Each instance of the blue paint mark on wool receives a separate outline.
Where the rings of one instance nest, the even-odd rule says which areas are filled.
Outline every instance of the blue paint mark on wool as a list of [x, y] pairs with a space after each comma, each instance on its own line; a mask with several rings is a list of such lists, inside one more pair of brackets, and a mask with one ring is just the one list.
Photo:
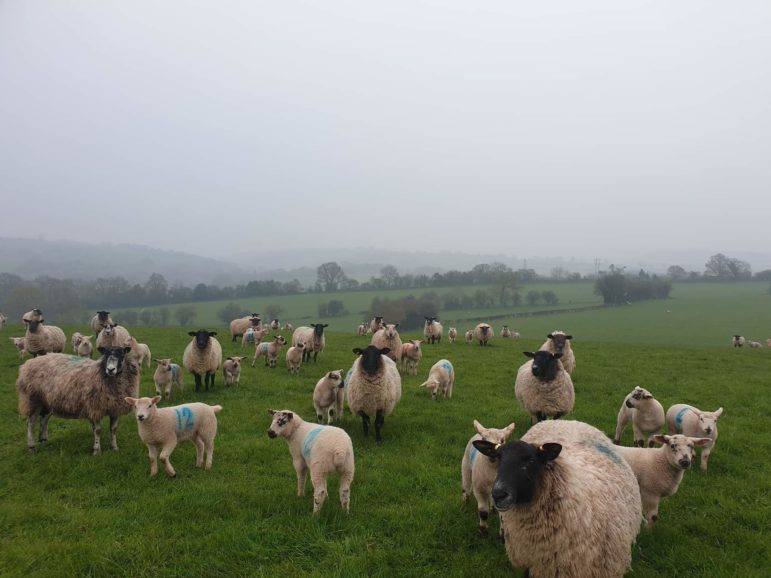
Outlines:
[[179, 373], [180, 370], [179, 365], [175, 364], [170, 364], [171, 373], [173, 378], [176, 378]]
[[308, 461], [310, 457], [310, 453], [315, 442], [316, 438], [320, 432], [324, 429], [323, 426], [317, 426], [307, 434], [304, 440], [303, 445], [303, 457]]
[[[182, 432], [184, 427], [185, 431], [192, 429], [194, 425], [194, 414], [191, 409], [187, 406], [183, 406], [180, 408], [175, 408], [176, 413], [178, 421], [178, 431]], [[184, 424], [182, 423], [184, 418]]]
[[453, 368], [452, 364], [448, 361], [444, 361], [441, 365], [441, 367], [447, 370], [449, 374], [453, 374]]
[[690, 408], [686, 406], [677, 413], [675, 417], [675, 425], [678, 432], [681, 433], [682, 431], [682, 424], [684, 415]]
[[71, 357], [67, 360], [68, 364], [73, 365], [77, 365], [83, 363], [87, 361], [91, 361], [90, 358], [86, 357], [76, 356], [72, 355], [74, 356], [68, 356]]
[[606, 455], [616, 463], [621, 464], [622, 460], [621, 459], [616, 452], [606, 445], [598, 442], [598, 443], [593, 444], [593, 447], [602, 453]]
[[269, 345], [269, 343], [265, 342], [260, 344], [259, 345], [259, 349], [261, 353], [267, 353]]
[[471, 467], [473, 468], [474, 462], [477, 455], [478, 451], [475, 447], [472, 447], [470, 451], [470, 455], [469, 459]]

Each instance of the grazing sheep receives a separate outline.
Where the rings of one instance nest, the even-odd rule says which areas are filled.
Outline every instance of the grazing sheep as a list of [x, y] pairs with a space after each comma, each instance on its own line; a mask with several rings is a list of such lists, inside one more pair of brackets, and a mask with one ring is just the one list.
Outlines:
[[26, 323], [29, 321], [42, 321], [43, 317], [42, 309], [35, 308], [23, 314], [22, 318], [22, 322]]
[[71, 341], [72, 349], [73, 353], [77, 353], [78, 346], [82, 340], [83, 336], [82, 334], [78, 332], [74, 332], [71, 337]]
[[745, 338], [741, 335], [735, 334], [732, 338], [732, 343], [735, 348], [737, 347], [740, 348], [744, 346], [745, 342]]
[[252, 314], [244, 317], [232, 320], [229, 326], [232, 342], [236, 342], [237, 338], [242, 336], [245, 331], [250, 327], [261, 328], [261, 320], [258, 313], [252, 313]]
[[665, 419], [664, 408], [653, 396], [650, 392], [640, 387], [635, 387], [633, 391], [626, 396], [622, 404], [617, 417], [617, 426], [614, 439], [614, 444], [619, 444], [624, 430], [628, 422], [632, 422], [635, 446], [645, 447], [644, 435], [649, 435], [648, 446], [653, 448], [654, 442], [653, 435], [661, 432]]
[[139, 436], [148, 449], [150, 464], [150, 476], [155, 477], [158, 471], [158, 447], [161, 446], [160, 459], [168, 476], [175, 477], [176, 473], [170, 461], [170, 455], [180, 441], [192, 441], [196, 447], [196, 467], [203, 467], [207, 470], [212, 468], [214, 439], [217, 431], [217, 422], [216, 413], [222, 410], [222, 406], [218, 405], [211, 406], [203, 403], [191, 403], [163, 408], [156, 407], [161, 398], [158, 394], [154, 398], [144, 397], [140, 398], [126, 397], [125, 401], [135, 408]]
[[274, 337], [273, 342], [263, 342], [258, 344], [255, 349], [255, 353], [251, 363], [251, 367], [255, 367], [256, 360], [261, 356], [265, 356], [265, 366], [272, 368], [276, 368], [278, 355], [280, 354], [281, 346], [287, 343], [286, 339], [283, 336], [279, 335]]
[[487, 346], [492, 339], [494, 334], [493, 327], [486, 323], [480, 323], [475, 327], [474, 332], [474, 340], [478, 341], [480, 346]]
[[241, 361], [246, 358], [242, 356], [232, 356], [226, 358], [223, 364], [223, 372], [224, 382], [226, 386], [235, 385], [240, 385]]
[[690, 437], [709, 438], [710, 442], [703, 446], [700, 456], [700, 470], [707, 470], [709, 458], [718, 437], [717, 420], [723, 413], [722, 406], [713, 412], [702, 411], [693, 406], [682, 404], [676, 404], [669, 408], [666, 414], [666, 418], [669, 434], [679, 433]]
[[401, 363], [402, 346], [402, 342], [397, 329], [400, 324], [396, 324], [388, 324], [383, 328], [374, 333], [371, 339], [371, 344], [379, 349], [387, 348], [389, 351], [388, 356], [397, 363]]
[[468, 330], [465, 334], [465, 342], [468, 344], [472, 344], [474, 339], [474, 331], [472, 330]]
[[684, 471], [689, 469], [694, 457], [694, 446], [703, 446], [709, 443], [709, 438], [697, 438], [680, 435], [655, 435], [650, 440], [663, 444], [660, 448], [626, 447], [618, 446], [614, 448], [626, 461], [632, 469], [638, 481], [641, 497], [642, 511], [648, 527], [652, 527], [658, 518], [658, 509], [661, 498], [671, 496], [675, 494], [683, 477]]
[[369, 322], [369, 331], [373, 334], [384, 327], [383, 318], [382, 316], [376, 316]]
[[751, 348], [762, 348], [762, 344], [760, 342], [752, 340], [748, 340], [750, 341], [747, 341], [747, 345]]
[[421, 345], [425, 340], [411, 340], [401, 345], [401, 371], [406, 372], [410, 375], [417, 375], [417, 369], [422, 356], [422, 350]]
[[443, 327], [441, 323], [439, 323], [436, 317], [424, 317], [425, 321], [424, 326], [424, 336], [426, 341], [431, 344], [440, 343], [443, 333]]
[[201, 330], [187, 332], [193, 338], [184, 351], [183, 358], [183, 365], [187, 371], [191, 373], [195, 380], [195, 392], [201, 391], [201, 376], [204, 375], [205, 388], [207, 392], [210, 385], [214, 388], [216, 373], [222, 363], [222, 347], [216, 338], [217, 332]]
[[319, 353], [323, 351], [325, 345], [324, 328], [329, 325], [317, 323], [310, 326], [302, 326], [297, 328], [294, 332], [292, 338], [292, 345], [295, 346], [300, 342], [304, 342], [305, 346], [303, 353], [303, 362], [308, 362], [312, 352], [313, 354], [315, 363]]
[[[491, 505], [491, 494], [497, 471], [496, 463], [492, 460], [480, 457], [477, 450], [472, 443], [477, 440], [482, 440], [501, 445], [505, 443], [515, 428], [515, 423], [511, 423], [505, 429], [486, 428], [474, 419], [473, 426], [476, 433], [467, 444], [461, 464], [463, 502], [466, 503], [472, 492], [477, 501], [479, 521], [479, 532], [481, 536], [486, 537], [488, 533], [488, 521]], [[503, 529], [501, 525], [501, 537], [503, 534]]]
[[145, 365], [149, 368], [151, 364], [152, 355], [148, 345], [139, 342], [132, 336], [129, 341], [129, 345], [132, 349], [132, 355], [136, 358], [140, 368]]
[[501, 330], [500, 335], [501, 338], [511, 338], [512, 334], [511, 330], [509, 329], [507, 325], [504, 325]]
[[343, 369], [331, 371], [324, 375], [316, 384], [313, 395], [313, 403], [319, 423], [323, 421], [325, 411], [327, 415], [327, 424], [332, 424], [334, 417], [341, 418], [343, 414], [344, 380], [342, 376]]
[[271, 320], [270, 325], [270, 329], [273, 331], [278, 331], [281, 327], [279, 320], [280, 319], [275, 318]]
[[446, 398], [452, 398], [452, 394], [455, 376], [454, 368], [451, 362], [445, 359], [441, 359], [434, 364], [431, 368], [427, 380], [419, 387], [425, 387], [431, 391], [432, 399], [437, 399], [437, 392]]
[[25, 346], [28, 352], [34, 357], [48, 353], [62, 353], [65, 347], [66, 337], [63, 331], [58, 327], [51, 325], [44, 325], [44, 319], [30, 320], [25, 322], [27, 326], [25, 336]]
[[292, 331], [293, 329], [293, 325], [290, 323], [285, 323], [283, 327], [283, 331]]
[[455, 343], [456, 339], [457, 339], [458, 333], [457, 328], [453, 327], [450, 327], [448, 331], [448, 339], [450, 343]]
[[110, 311], [99, 310], [95, 316], [91, 319], [90, 326], [95, 335], [98, 337], [99, 334], [106, 325], [114, 325], [114, 323], [110, 316]]
[[261, 343], [263, 338], [269, 334], [270, 330], [267, 328], [255, 329], [254, 327], [250, 327], [243, 333], [241, 343], [242, 350], [246, 344], [253, 344], [256, 346]]
[[561, 361], [563, 366], [568, 373], [572, 375], [576, 365], [574, 353], [571, 346], [572, 335], [565, 334], [563, 331], [554, 331], [547, 335], [547, 341], [542, 344], [539, 350], [549, 351], [552, 353], [562, 353]]
[[301, 342], [296, 345], [289, 348], [286, 354], [286, 360], [287, 368], [290, 374], [298, 374], [302, 363], [303, 355], [303, 351], [305, 347], [305, 343]]
[[525, 576], [538, 577], [606, 578], [622, 576], [630, 566], [632, 546], [640, 529], [642, 519], [640, 493], [637, 481], [631, 468], [616, 452], [612, 442], [597, 429], [581, 422], [565, 421], [549, 421], [536, 424], [519, 440], [500, 445], [486, 440], [472, 442], [477, 451], [498, 462], [498, 469], [492, 492], [494, 506], [499, 513], [504, 530], [506, 551], [512, 565], [525, 569]]
[[110, 416], [111, 449], [118, 449], [116, 434], [119, 416], [129, 413], [131, 407], [124, 401], [127, 395], [138, 396], [140, 378], [139, 367], [134, 358], [129, 355], [130, 348], [98, 348], [103, 357], [97, 360], [62, 354], [52, 354], [29, 360], [21, 366], [16, 384], [19, 397], [19, 414], [27, 419], [27, 440], [30, 451], [35, 451], [34, 430], [36, 419], [40, 416], [40, 443], [46, 442], [48, 422], [52, 415], [65, 418], [88, 419], [91, 423], [94, 436], [93, 453], [101, 453], [101, 421], [104, 416]]
[[77, 350], [77, 355], [83, 357], [91, 358], [93, 353], [93, 346], [91, 342], [92, 336], [87, 334], [86, 336], [82, 336], [79, 344]]
[[125, 328], [116, 324], [109, 324], [104, 326], [98, 335], [96, 341], [96, 347], [129, 347], [130, 345], [131, 336]]
[[161, 395], [162, 389], [166, 399], [171, 400], [172, 394], [172, 385], [176, 384], [182, 393], [184, 390], [184, 384], [182, 370], [178, 364], [172, 363], [170, 358], [164, 359], [156, 359], [157, 367], [154, 376], [155, 391], [157, 395]]
[[10, 337], [14, 344], [19, 354], [19, 359], [23, 361], [25, 354], [28, 353], [26, 347], [26, 341], [24, 337]]
[[350, 507], [350, 487], [353, 480], [355, 467], [352, 442], [347, 433], [338, 427], [318, 425], [306, 422], [295, 412], [288, 410], [267, 410], [273, 419], [267, 435], [272, 439], [280, 436], [286, 439], [297, 476], [297, 496], [304, 496], [306, 478], [309, 471], [314, 492], [314, 515], [320, 511], [327, 497], [327, 478], [330, 473], [336, 472], [340, 475], [339, 492], [341, 506], [348, 514]]
[[522, 353], [532, 359], [524, 363], [518, 370], [515, 385], [515, 395], [523, 407], [531, 416], [534, 423], [550, 417], [557, 419], [571, 412], [574, 406], [575, 395], [571, 377], [564, 369], [560, 361], [561, 354], [544, 351]]
[[401, 379], [396, 364], [387, 356], [388, 348], [380, 349], [370, 344], [366, 349], [354, 348], [352, 352], [359, 356], [354, 362], [350, 376], [346, 381], [346, 388], [348, 405], [352, 413], [361, 416], [365, 438], [368, 435], [371, 416], [375, 416], [375, 426], [376, 440], [381, 442], [381, 431], [385, 417], [391, 414], [401, 396]]

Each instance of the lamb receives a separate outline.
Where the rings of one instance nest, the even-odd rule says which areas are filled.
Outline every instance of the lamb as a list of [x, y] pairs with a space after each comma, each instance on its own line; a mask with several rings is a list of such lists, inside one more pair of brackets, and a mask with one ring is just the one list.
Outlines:
[[127, 395], [138, 396], [140, 378], [139, 367], [134, 358], [128, 355], [130, 348], [119, 347], [115, 348], [98, 348], [103, 357], [98, 360], [56, 353], [29, 360], [20, 368], [16, 386], [19, 396], [19, 414], [27, 419], [27, 443], [30, 451], [35, 451], [34, 428], [36, 420], [40, 416], [39, 440], [42, 444], [47, 441], [47, 428], [51, 414], [58, 417], [88, 419], [91, 423], [94, 436], [93, 454], [101, 453], [101, 420], [106, 415], [110, 416], [111, 449], [118, 449], [116, 433], [120, 416], [129, 413], [131, 407], [124, 401]]
[[44, 325], [44, 319], [24, 321], [27, 326], [25, 336], [25, 346], [27, 351], [34, 357], [48, 353], [62, 353], [65, 347], [66, 339], [64, 332], [58, 327], [51, 325]]
[[516, 331], [513, 331], [511, 335], [511, 338], [514, 339], [519, 339], [520, 337], [520, 333]]
[[424, 326], [424, 336], [426, 341], [431, 344], [440, 343], [443, 333], [443, 326], [438, 321], [436, 317], [424, 317], [425, 321]]
[[371, 339], [371, 344], [379, 349], [387, 348], [389, 351], [388, 356], [397, 363], [401, 363], [402, 346], [402, 342], [397, 329], [400, 324], [396, 324], [388, 324], [383, 328], [374, 333]]
[[201, 376], [204, 375], [205, 388], [207, 392], [210, 385], [214, 388], [216, 373], [222, 363], [222, 347], [216, 338], [217, 332], [200, 329], [200, 330], [187, 332], [193, 338], [184, 351], [183, 358], [183, 365], [187, 371], [191, 373], [195, 380], [195, 392], [201, 391]]
[[279, 330], [281, 326], [279, 320], [280, 319], [275, 318], [273, 320], [272, 318], [270, 325], [270, 329], [273, 331], [277, 331]]
[[632, 546], [640, 529], [642, 517], [639, 487], [631, 468], [616, 452], [610, 440], [596, 428], [580, 422], [566, 421], [547, 421], [533, 426], [522, 439], [501, 445], [483, 439], [472, 442], [477, 451], [498, 462], [498, 469], [492, 492], [494, 506], [499, 513], [504, 530], [506, 550], [512, 565], [524, 568], [526, 577], [598, 578], [621, 577], [630, 566]]
[[359, 356], [354, 362], [346, 387], [348, 406], [353, 414], [361, 416], [362, 420], [364, 435], [368, 436], [371, 416], [375, 416], [375, 426], [376, 440], [381, 442], [381, 432], [385, 417], [391, 414], [401, 396], [401, 379], [395, 363], [387, 356], [389, 352], [387, 348], [380, 349], [370, 344], [366, 349], [354, 348], [352, 352]]
[[256, 346], [254, 356], [251, 363], [251, 367], [255, 367], [256, 360], [261, 356], [265, 355], [265, 366], [269, 366], [271, 368], [275, 368], [277, 364], [277, 359], [281, 349], [281, 346], [287, 343], [286, 339], [283, 336], [279, 335], [274, 337], [273, 342], [266, 342], [260, 343]]
[[167, 400], [171, 400], [172, 394], [172, 385], [176, 384], [182, 393], [184, 390], [184, 384], [182, 370], [178, 364], [171, 362], [171, 358], [156, 359], [157, 367], [153, 377], [155, 386], [156, 395], [161, 395], [162, 389]]
[[744, 346], [745, 342], [745, 338], [741, 335], [735, 334], [732, 338], [732, 343], [735, 348], [740, 348]]
[[[497, 471], [495, 461], [479, 458], [477, 449], [472, 445], [475, 440], [483, 440], [496, 444], [503, 445], [516, 427], [513, 422], [503, 429], [486, 428], [474, 419], [473, 424], [476, 434], [470, 438], [465, 450], [461, 465], [463, 502], [466, 503], [472, 492], [477, 501], [479, 521], [479, 532], [482, 537], [486, 537], [488, 533], [488, 521], [491, 504], [491, 494]], [[503, 529], [501, 525], [501, 537], [503, 534]]]
[[151, 352], [148, 345], [142, 343], [138, 343], [134, 337], [129, 338], [129, 345], [132, 349], [132, 354], [137, 360], [141, 368], [143, 364], [149, 368], [151, 364]]
[[232, 357], [227, 357], [223, 364], [223, 372], [224, 382], [226, 386], [235, 385], [240, 385], [241, 361], [246, 358], [242, 356], [230, 356]]
[[237, 338], [242, 336], [247, 329], [251, 327], [260, 328], [261, 322], [259, 317], [259, 313], [252, 313], [252, 314], [244, 317], [232, 320], [229, 326], [232, 342], [236, 342]]
[[454, 369], [452, 363], [445, 359], [441, 359], [432, 366], [429, 372], [428, 379], [419, 387], [425, 387], [431, 391], [432, 399], [436, 400], [438, 393], [447, 398], [452, 398], [452, 394], [455, 375]]
[[448, 331], [448, 339], [450, 343], [455, 343], [456, 339], [457, 339], [458, 333], [457, 328], [453, 327], [450, 327]]
[[366, 336], [368, 327], [366, 323], [362, 323], [357, 326], [356, 336]]
[[650, 392], [640, 387], [635, 387], [633, 391], [626, 396], [617, 416], [617, 426], [614, 439], [614, 443], [618, 445], [624, 430], [628, 422], [632, 422], [635, 446], [644, 447], [644, 435], [649, 435], [648, 446], [654, 447], [654, 439], [651, 435], [661, 432], [665, 418], [663, 406], [653, 396]]
[[74, 332], [71, 337], [71, 342], [73, 353], [77, 353], [78, 345], [79, 345], [81, 341], [83, 336], [82, 334], [78, 332]]
[[293, 325], [290, 323], [285, 323], [283, 327], [283, 331], [292, 331], [293, 329]]
[[747, 345], [751, 348], [761, 348], [762, 346], [762, 344], [760, 342], [752, 340], [748, 340], [747, 343]]
[[500, 335], [501, 338], [511, 338], [512, 334], [512, 333], [508, 326], [507, 325], [503, 325]]
[[286, 354], [286, 362], [287, 368], [290, 374], [298, 374], [302, 363], [303, 352], [305, 345], [302, 341], [296, 345], [289, 348]]
[[642, 511], [648, 527], [652, 528], [658, 517], [658, 509], [661, 498], [671, 496], [676, 493], [685, 471], [689, 469], [694, 457], [694, 446], [704, 446], [710, 442], [710, 438], [698, 438], [681, 435], [654, 435], [651, 440], [664, 445], [658, 448], [626, 447], [618, 446], [614, 448], [626, 461], [632, 469], [638, 481], [641, 497]]
[[322, 324], [313, 324], [309, 327], [305, 326], [298, 327], [294, 332], [292, 338], [292, 345], [295, 346], [300, 342], [304, 342], [305, 346], [303, 353], [303, 362], [308, 362], [312, 352], [314, 357], [314, 362], [316, 362], [318, 354], [323, 351], [325, 344], [324, 329], [329, 324]]
[[417, 375], [417, 369], [422, 356], [422, 350], [421, 345], [425, 340], [411, 340], [401, 345], [401, 371], [403, 372], [407, 371], [408, 375]]
[[467, 344], [469, 344], [473, 343], [474, 337], [474, 331], [472, 330], [468, 330], [465, 334], [465, 340]]
[[93, 353], [93, 345], [91, 342], [92, 336], [90, 335], [82, 336], [82, 337], [77, 349], [77, 356], [91, 358]]
[[101, 310], [97, 311], [96, 315], [91, 319], [90, 326], [95, 335], [98, 337], [99, 333], [103, 330], [105, 326], [114, 324], [109, 311]]
[[682, 404], [676, 404], [668, 409], [666, 415], [668, 430], [670, 434], [680, 433], [689, 437], [708, 438], [712, 441], [703, 446], [700, 455], [700, 469], [706, 471], [710, 455], [715, 445], [718, 435], [717, 420], [723, 413], [722, 406], [713, 412], [702, 411], [693, 406]]
[[554, 331], [547, 335], [547, 341], [542, 344], [539, 350], [549, 351], [552, 353], [562, 353], [561, 361], [566, 371], [572, 375], [576, 365], [574, 353], [571, 347], [571, 341], [574, 336], [566, 334], [562, 331]]
[[107, 324], [103, 328], [97, 336], [96, 345], [98, 347], [129, 347], [130, 345], [131, 336], [125, 328], [116, 324]]
[[242, 334], [241, 348], [243, 349], [247, 343], [252, 344], [256, 346], [261, 343], [263, 338], [269, 334], [270, 330], [266, 328], [256, 329], [254, 327], [250, 327]]
[[339, 492], [341, 506], [347, 514], [350, 508], [350, 487], [352, 483], [355, 469], [353, 447], [349, 435], [339, 427], [318, 425], [306, 422], [295, 412], [288, 410], [267, 410], [273, 418], [267, 435], [272, 439], [280, 436], [286, 439], [297, 476], [297, 496], [304, 496], [306, 478], [309, 470], [314, 491], [314, 514], [319, 513], [327, 497], [327, 478], [330, 473], [336, 472], [340, 475]]
[[150, 464], [150, 476], [155, 477], [158, 471], [158, 447], [161, 447], [160, 458], [168, 477], [176, 477], [176, 472], [170, 461], [170, 455], [180, 441], [193, 441], [196, 447], [196, 467], [203, 467], [207, 470], [211, 470], [213, 459], [213, 447], [217, 429], [216, 413], [222, 410], [222, 405], [210, 405], [202, 403], [192, 403], [158, 409], [157, 404], [161, 399], [160, 395], [151, 398], [145, 397], [140, 398], [126, 397], [125, 401], [135, 408], [139, 436], [148, 449]]
[[316, 384], [313, 395], [313, 403], [319, 423], [323, 421], [324, 412], [327, 416], [327, 424], [332, 424], [334, 417], [342, 418], [343, 412], [344, 382], [343, 375], [343, 369], [327, 372]]
[[383, 318], [382, 316], [376, 316], [369, 322], [369, 331], [373, 334], [384, 327]]
[[38, 308], [35, 308], [23, 314], [22, 318], [22, 322], [26, 323], [30, 321], [40, 321], [43, 319], [43, 315], [42, 310]]
[[515, 385], [515, 395], [523, 407], [531, 416], [534, 423], [550, 417], [557, 419], [571, 412], [574, 406], [575, 395], [571, 377], [565, 370], [560, 361], [562, 354], [545, 351], [523, 352], [531, 360], [524, 363], [518, 370]]
[[492, 339], [494, 334], [493, 328], [489, 324], [485, 323], [480, 323], [475, 327], [473, 335], [475, 340], [478, 341], [480, 346], [487, 346]]
[[0, 313], [0, 329], [4, 328], [5, 327], [7, 323], [7, 319], [8, 319], [6, 315], [2, 313]]
[[26, 341], [24, 337], [9, 337], [13, 341], [14, 345], [18, 351], [20, 360], [23, 361], [25, 354], [28, 353], [26, 347]]

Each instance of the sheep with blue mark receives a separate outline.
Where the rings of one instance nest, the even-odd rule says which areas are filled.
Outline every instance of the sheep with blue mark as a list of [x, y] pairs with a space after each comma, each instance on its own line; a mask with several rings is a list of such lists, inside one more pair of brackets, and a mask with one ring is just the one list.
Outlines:
[[172, 362], [171, 358], [156, 359], [157, 367], [153, 377], [155, 386], [156, 395], [160, 396], [162, 391], [167, 399], [171, 401], [172, 393], [172, 387], [175, 383], [182, 393], [184, 390], [184, 384], [182, 370], [178, 364]]
[[718, 419], [723, 413], [723, 407], [719, 408], [713, 412], [703, 411], [693, 406], [685, 404], [676, 404], [669, 408], [666, 414], [667, 427], [670, 434], [681, 434], [692, 437], [709, 438], [710, 442], [702, 446], [700, 458], [700, 470], [706, 470], [711, 453], [715, 445], [718, 435], [717, 423]]
[[282, 346], [287, 343], [286, 339], [280, 335], [274, 337], [273, 342], [264, 342], [257, 344], [253, 358], [251, 363], [251, 367], [255, 367], [256, 362], [259, 357], [264, 356], [265, 358], [265, 367], [276, 368], [278, 356]]
[[419, 386], [424, 387], [431, 391], [432, 399], [436, 400], [439, 395], [448, 398], [452, 398], [453, 387], [455, 378], [455, 372], [452, 363], [446, 359], [439, 359], [431, 368], [427, 380]]
[[284, 437], [287, 442], [297, 476], [297, 496], [304, 497], [306, 479], [309, 472], [314, 492], [313, 514], [318, 514], [327, 498], [327, 477], [334, 472], [339, 473], [339, 494], [341, 506], [347, 514], [350, 508], [350, 489], [354, 476], [355, 469], [353, 447], [351, 439], [345, 431], [335, 426], [314, 424], [304, 421], [296, 412], [289, 410], [268, 410], [272, 420], [268, 433], [269, 438]]

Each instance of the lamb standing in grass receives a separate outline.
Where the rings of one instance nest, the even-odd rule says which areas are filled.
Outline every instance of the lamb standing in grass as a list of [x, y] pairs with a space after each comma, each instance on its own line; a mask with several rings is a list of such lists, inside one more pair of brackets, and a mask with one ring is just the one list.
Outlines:
[[492, 339], [494, 334], [493, 328], [489, 324], [485, 323], [480, 323], [475, 327], [474, 332], [474, 339], [479, 342], [479, 346], [487, 346]]
[[304, 496], [306, 478], [309, 470], [314, 491], [314, 515], [320, 511], [327, 497], [327, 478], [330, 473], [336, 472], [340, 475], [339, 492], [341, 506], [348, 514], [350, 507], [350, 487], [353, 481], [355, 468], [352, 441], [345, 431], [337, 427], [318, 425], [306, 422], [294, 412], [289, 410], [267, 410], [272, 417], [272, 422], [267, 435], [273, 439], [279, 436], [286, 438], [297, 477], [297, 496]]
[[571, 341], [574, 336], [566, 334], [562, 331], [554, 331], [547, 335], [547, 341], [542, 344], [539, 350], [549, 351], [552, 353], [562, 353], [561, 361], [563, 366], [568, 373], [572, 375], [576, 365], [574, 352], [571, 347]]
[[282, 346], [287, 343], [286, 339], [283, 336], [277, 335], [272, 342], [266, 342], [260, 343], [256, 346], [254, 356], [250, 367], [255, 367], [256, 360], [261, 356], [265, 356], [265, 366], [269, 366], [271, 368], [275, 368], [277, 364], [277, 360]]
[[422, 356], [422, 350], [421, 345], [425, 340], [411, 340], [401, 345], [401, 371], [406, 372], [410, 375], [417, 375], [417, 369]]
[[292, 345], [295, 346], [302, 341], [305, 345], [303, 355], [303, 362], [308, 362], [312, 352], [314, 357], [314, 362], [317, 360], [318, 353], [322, 352], [325, 346], [324, 328], [328, 326], [327, 324], [311, 324], [310, 327], [304, 326], [298, 327], [294, 332], [292, 338]]
[[315, 387], [313, 395], [313, 403], [319, 423], [323, 421], [324, 412], [327, 414], [327, 424], [333, 424], [333, 417], [342, 418], [343, 413], [344, 381], [342, 376], [343, 369], [334, 371], [330, 371], [318, 381]]
[[752, 340], [747, 341], [747, 345], [751, 348], [762, 348], [762, 344], [760, 342]]
[[457, 328], [453, 327], [450, 327], [448, 331], [448, 339], [450, 343], [455, 343], [456, 339], [457, 339], [458, 333]]
[[257, 329], [253, 327], [250, 327], [243, 333], [241, 343], [242, 350], [246, 344], [253, 344], [256, 346], [261, 343], [263, 338], [269, 334], [269, 329], [265, 328]]
[[424, 326], [424, 333], [425, 341], [431, 344], [440, 343], [443, 333], [443, 327], [441, 323], [439, 323], [436, 317], [424, 317], [425, 321]]
[[290, 323], [285, 323], [282, 330], [286, 332], [293, 331], [293, 325]]
[[465, 334], [465, 342], [468, 344], [472, 344], [474, 339], [474, 331], [472, 330], [468, 330]]
[[140, 368], [144, 365], [149, 368], [151, 364], [152, 355], [148, 345], [142, 343], [138, 343], [135, 338], [131, 337], [129, 341], [129, 345], [132, 349], [132, 355], [136, 358]]
[[44, 325], [44, 319], [26, 321], [27, 329], [25, 335], [25, 345], [28, 352], [34, 357], [48, 353], [62, 353], [65, 347], [66, 337], [63, 331], [58, 327], [51, 325]]
[[557, 419], [571, 412], [575, 402], [575, 395], [571, 377], [565, 370], [560, 362], [561, 354], [544, 351], [522, 353], [532, 359], [525, 363], [518, 369], [515, 387], [515, 395], [523, 407], [531, 416], [534, 423], [550, 417]]
[[83, 337], [83, 335], [82, 334], [78, 332], [74, 332], [71, 337], [71, 340], [72, 350], [74, 354], [77, 354], [77, 350], [80, 343]]
[[79, 344], [77, 350], [77, 356], [91, 358], [93, 353], [93, 346], [91, 342], [92, 336], [86, 335], [87, 336], [82, 336]]
[[178, 364], [172, 363], [170, 358], [164, 359], [156, 359], [157, 367], [154, 376], [155, 391], [157, 395], [161, 395], [162, 390], [167, 399], [171, 401], [172, 393], [172, 385], [176, 384], [182, 393], [184, 390], [184, 384], [182, 370]]
[[717, 420], [723, 413], [722, 407], [713, 412], [707, 412], [686, 404], [676, 404], [669, 408], [666, 415], [669, 434], [680, 433], [689, 437], [710, 438], [710, 443], [703, 445], [700, 457], [700, 469], [706, 471], [710, 455], [715, 445], [718, 435]]
[[745, 338], [741, 335], [735, 334], [732, 338], [732, 343], [735, 348], [741, 348], [744, 346], [745, 342]]
[[358, 357], [354, 363], [350, 373], [350, 379], [346, 379], [346, 388], [348, 405], [352, 413], [361, 416], [365, 438], [368, 434], [371, 417], [375, 417], [376, 440], [381, 442], [381, 432], [385, 417], [391, 414], [401, 396], [401, 379], [396, 364], [387, 356], [388, 348], [380, 349], [371, 345], [364, 349], [354, 347], [353, 351]]
[[222, 410], [222, 406], [218, 405], [211, 406], [203, 403], [192, 403], [164, 408], [158, 408], [157, 404], [161, 399], [160, 395], [152, 398], [145, 397], [141, 398], [126, 397], [125, 401], [135, 408], [139, 436], [148, 448], [150, 463], [150, 474], [152, 478], [158, 473], [158, 447], [161, 448], [160, 459], [168, 476], [175, 477], [176, 473], [170, 461], [170, 455], [180, 441], [192, 441], [196, 447], [196, 467], [203, 467], [207, 470], [211, 469], [213, 460], [213, 447], [217, 429], [216, 413]]
[[195, 392], [201, 391], [201, 376], [204, 375], [205, 388], [208, 392], [210, 384], [214, 388], [216, 373], [222, 363], [222, 347], [216, 338], [217, 332], [202, 330], [187, 332], [193, 339], [186, 347], [183, 356], [183, 367], [193, 375], [195, 380]]
[[369, 331], [373, 334], [384, 327], [383, 318], [382, 316], [376, 316], [369, 322]]
[[230, 356], [232, 357], [227, 357], [223, 364], [223, 372], [224, 382], [226, 386], [235, 385], [240, 385], [241, 361], [246, 358], [242, 356]]
[[26, 345], [26, 341], [24, 337], [9, 337], [13, 342], [15, 347], [19, 354], [19, 358], [22, 362], [26, 353], [27, 355]]
[[661, 432], [665, 419], [663, 406], [656, 400], [650, 392], [640, 387], [635, 387], [633, 391], [626, 396], [617, 416], [617, 426], [614, 441], [618, 445], [624, 430], [628, 422], [632, 422], [635, 446], [644, 447], [644, 435], [649, 435], [648, 446], [653, 448], [654, 440], [650, 436]]
[[511, 332], [508, 326], [504, 325], [502, 329], [500, 334], [501, 338], [511, 338]]
[[303, 355], [303, 351], [305, 347], [305, 343], [301, 342], [296, 345], [289, 348], [286, 354], [286, 363], [289, 374], [298, 374], [302, 363]]
[[452, 394], [455, 376], [454, 368], [451, 362], [446, 359], [441, 359], [432, 366], [429, 372], [428, 379], [419, 387], [425, 387], [431, 391], [432, 399], [437, 399], [437, 393], [447, 398], [452, 398]]
[[371, 339], [371, 344], [379, 349], [387, 348], [389, 351], [388, 356], [397, 363], [401, 363], [402, 342], [397, 329], [400, 324], [388, 324], [383, 328], [374, 333]]

